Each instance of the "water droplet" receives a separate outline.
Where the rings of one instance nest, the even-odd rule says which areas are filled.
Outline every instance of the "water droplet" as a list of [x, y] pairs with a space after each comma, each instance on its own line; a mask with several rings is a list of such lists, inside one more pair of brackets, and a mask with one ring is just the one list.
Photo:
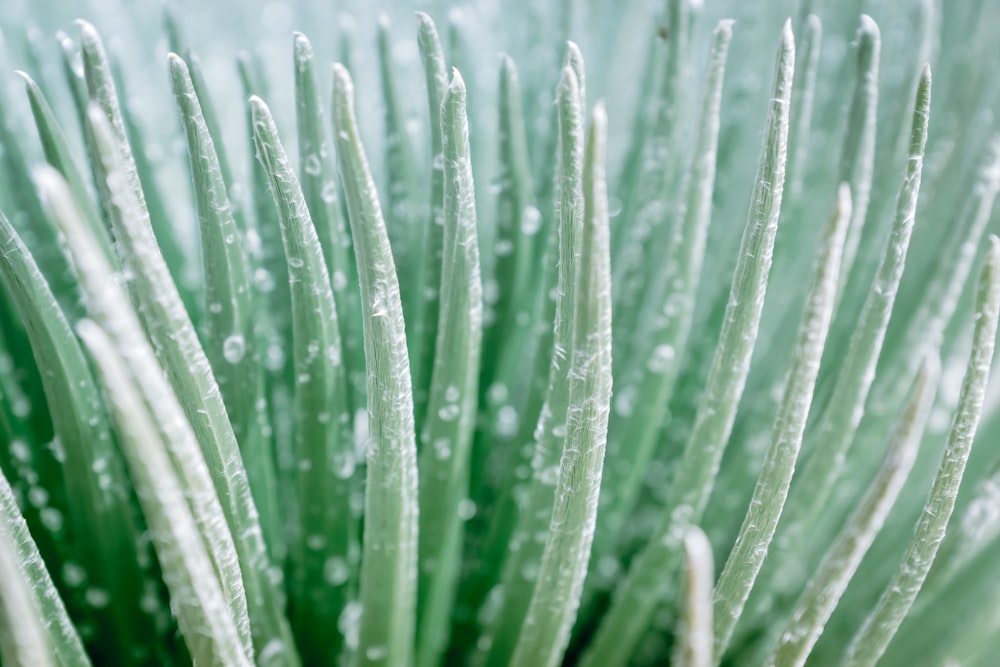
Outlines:
[[337, 556], [332, 556], [327, 558], [324, 564], [324, 578], [327, 583], [333, 586], [338, 586], [343, 584], [348, 580], [350, 573], [349, 567], [345, 559]]
[[553, 486], [557, 483], [559, 474], [558, 466], [554, 465], [546, 468], [538, 474], [538, 478], [541, 483], [547, 486]]
[[224, 359], [231, 364], [236, 364], [243, 360], [246, 350], [246, 346], [244, 336], [237, 334], [229, 335], [224, 341], [222, 350]]
[[265, 364], [268, 370], [273, 371], [277, 371], [283, 368], [285, 361], [285, 357], [284, 350], [280, 344], [274, 343], [268, 346], [265, 360]]
[[59, 437], [57, 435], [53, 440], [48, 443], [47, 447], [57, 462], [65, 463], [66, 454], [65, 453], [65, 449]]
[[288, 257], [287, 260], [288, 266], [291, 268], [300, 268], [304, 266], [304, 260], [299, 257]]
[[11, 402], [10, 407], [12, 413], [18, 417], [27, 417], [31, 414], [32, 408], [30, 401], [23, 397], [19, 397]]
[[666, 372], [671, 368], [675, 355], [675, 351], [673, 346], [664, 344], [655, 347], [647, 363], [647, 369], [654, 373], [662, 373]]
[[275, 289], [276, 281], [270, 272], [259, 267], [254, 273], [254, 282], [261, 293], [270, 293]]
[[453, 385], [449, 385], [446, 389], [444, 395], [444, 399], [450, 403], [457, 402], [461, 396], [458, 387]]
[[325, 203], [330, 204], [336, 203], [338, 198], [337, 193], [337, 188], [335, 182], [331, 181], [327, 181], [323, 186], [321, 193], [321, 197]]
[[616, 558], [609, 556], [605, 556], [600, 558], [597, 565], [597, 573], [603, 580], [611, 580], [618, 573], [620, 566], [619, 562]]
[[496, 434], [501, 437], [508, 438], [513, 437], [517, 432], [519, 424], [519, 419], [517, 411], [513, 406], [505, 405], [497, 412], [496, 429]]
[[335, 270], [332, 275], [332, 286], [334, 290], [339, 291], [347, 287], [347, 279], [345, 275], [342, 271]]
[[223, 309], [222, 304], [217, 302], [212, 303], [208, 304], [207, 308], [209, 312], [213, 314], [217, 314], [221, 313]]
[[490, 305], [494, 304], [498, 301], [500, 294], [500, 288], [498, 282], [493, 279], [484, 280], [483, 287], [483, 302]]
[[445, 460], [449, 458], [452, 452], [450, 439], [445, 438], [438, 438], [433, 441], [433, 447], [437, 460]]
[[326, 536], [319, 534], [312, 534], [307, 536], [305, 541], [308, 549], [317, 551], [322, 550], [326, 545]]
[[45, 508], [40, 511], [40, 518], [43, 524], [53, 533], [59, 533], [63, 526], [63, 514], [54, 508]]
[[631, 415], [634, 409], [636, 394], [635, 387], [627, 386], [621, 391], [617, 395], [614, 402], [614, 407], [617, 414], [622, 417], [627, 417]]
[[110, 603], [110, 595], [106, 590], [95, 587], [91, 587], [86, 590], [84, 595], [87, 604], [96, 609], [103, 609]]
[[457, 510], [458, 517], [463, 521], [467, 521], [471, 519], [475, 516], [477, 509], [476, 503], [470, 499], [466, 498], [461, 500], [458, 505]]
[[[480, 623], [485, 626], [491, 625], [498, 615], [504, 600], [504, 588], [502, 584], [498, 584], [490, 590], [477, 616]], [[485, 637], [492, 641], [486, 634], [481, 637]]]
[[513, 243], [508, 240], [500, 240], [495, 243], [494, 249], [496, 256], [501, 257], [510, 256], [513, 252]]
[[31, 505], [36, 508], [40, 508], [44, 507], [48, 504], [49, 494], [43, 487], [32, 486], [28, 491], [28, 500]]
[[146, 589], [140, 599], [139, 606], [146, 614], [153, 615], [160, 611], [161, 606], [158, 592], [154, 589]]
[[246, 250], [248, 254], [255, 257], [259, 254], [262, 244], [261, 238], [256, 230], [251, 229], [246, 232], [244, 239]]
[[523, 235], [527, 236], [531, 236], [537, 233], [541, 226], [542, 217], [539, 209], [533, 206], [528, 206], [522, 212], [520, 223], [520, 230]]
[[439, 408], [438, 415], [439, 419], [447, 422], [454, 421], [459, 415], [461, 410], [459, 406], [455, 404], [450, 404]]
[[311, 154], [305, 159], [304, 169], [305, 173], [314, 176], [321, 174], [321, 165], [319, 157], [315, 154]]
[[270, 661], [274, 659], [285, 651], [285, 647], [284, 642], [278, 639], [272, 639], [258, 652], [257, 659], [257, 663], [261, 665], [267, 665]]
[[383, 646], [373, 646], [368, 648], [365, 652], [366, 659], [372, 661], [380, 661], [385, 659], [388, 655], [388, 649]]
[[337, 621], [337, 627], [343, 638], [345, 647], [349, 650], [354, 650], [358, 648], [360, 620], [362, 612], [362, 606], [360, 602], [356, 601], [351, 601], [345, 605]]
[[77, 588], [85, 584], [87, 577], [85, 569], [77, 563], [70, 561], [66, 561], [62, 567], [62, 578], [66, 585], [73, 588]]
[[350, 451], [337, 451], [332, 456], [332, 471], [339, 479], [348, 479], [353, 476], [356, 466], [355, 457]]
[[502, 403], [507, 400], [509, 393], [508, 387], [502, 383], [494, 383], [489, 388], [487, 392], [488, 399], [492, 402], [498, 403]]

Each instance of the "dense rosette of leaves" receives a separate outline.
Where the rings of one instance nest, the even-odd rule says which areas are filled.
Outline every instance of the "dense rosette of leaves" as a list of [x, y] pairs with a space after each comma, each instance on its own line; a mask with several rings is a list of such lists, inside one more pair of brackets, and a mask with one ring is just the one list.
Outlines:
[[0, 72], [0, 122], [0, 662], [11, 667], [114, 665], [492, 665], [868, 665], [957, 664], [992, 667], [1000, 644], [1000, 451], [1000, 394], [989, 386], [1000, 306], [1000, 252], [994, 208], [1000, 181], [995, 3], [924, 0], [789, 5], [727, 1], [476, 3], [391, 3], [377, 14], [365, 1], [172, 2], [161, 15], [140, 3], [7, 1], [0, 16]]

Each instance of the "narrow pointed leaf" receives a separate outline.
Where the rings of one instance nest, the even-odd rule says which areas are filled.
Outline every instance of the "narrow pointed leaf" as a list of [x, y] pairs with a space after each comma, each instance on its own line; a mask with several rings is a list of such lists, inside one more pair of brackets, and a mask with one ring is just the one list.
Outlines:
[[[85, 223], [62, 178], [51, 168], [41, 168], [36, 177], [49, 216], [63, 232], [74, 261], [88, 313], [113, 340], [114, 347], [124, 356], [131, 376], [143, 378], [138, 391], [126, 385], [126, 391], [142, 398], [155, 421], [155, 435], [150, 436], [168, 447], [169, 465], [160, 464], [165, 479], [173, 473], [184, 488], [184, 497], [197, 526], [196, 537], [185, 539], [185, 546], [198, 536], [211, 561], [210, 573], [220, 587], [244, 657], [252, 655], [245, 593], [234, 543], [206, 464], [191, 427], [165, 378], [134, 310], [129, 307], [129, 301]], [[129, 192], [121, 174], [116, 172], [116, 187], [123, 192]], [[137, 462], [126, 449], [126, 458], [133, 476]], [[197, 651], [200, 639], [193, 635], [191, 651]], [[183, 602], [187, 589], [177, 591], [179, 605]], [[162, 508], [150, 506], [143, 511], [162, 512]], [[119, 428], [131, 426], [118, 422]], [[185, 548], [171, 543], [173, 549]], [[147, 515], [147, 521], [152, 522], [155, 518]], [[196, 632], [197, 623], [190, 628]]]
[[565, 424], [566, 435], [560, 459], [551, 520], [535, 588], [511, 663], [524, 666], [534, 665], [554, 667], [561, 663], [580, 602], [595, 526], [606, 442], [611, 394], [611, 293], [610, 238], [605, 170], [607, 119], [603, 106], [598, 105], [593, 112], [584, 160], [583, 181], [584, 208], [580, 258], [576, 266], [573, 341], [569, 359], [569, 398]]
[[41, 379], [57, 436], [62, 447], [65, 469], [81, 472], [65, 476], [68, 503], [74, 533], [88, 537], [81, 541], [79, 553], [90, 585], [108, 592], [123, 610], [113, 616], [107, 632], [113, 633], [122, 657], [148, 637], [138, 636], [152, 629], [135, 617], [144, 576], [139, 567], [141, 549], [137, 547], [143, 530], [134, 520], [130, 502], [129, 483], [119, 453], [113, 446], [108, 418], [83, 352], [67, 321], [29, 252], [4, 216], [0, 213], [0, 278], [9, 288], [27, 332], [37, 365], [46, 370]]
[[851, 667], [866, 667], [875, 665], [885, 651], [920, 590], [944, 537], [955, 503], [981, 415], [994, 352], [1000, 308], [1000, 239], [994, 236], [990, 238], [990, 250], [979, 280], [972, 348], [962, 385], [961, 395], [939, 468], [926, 503], [914, 531], [914, 536], [895, 574], [872, 611], [849, 645], [844, 664]]
[[83, 209], [87, 220], [111, 262], [118, 261], [112, 250], [111, 237], [91, 198], [83, 177], [72, 156], [65, 137], [52, 110], [38, 85], [27, 74], [19, 73], [24, 79], [31, 110], [47, 162], [60, 172], [70, 186], [75, 198]]
[[785, 172], [790, 98], [795, 56], [790, 22], [786, 22], [780, 41], [769, 113], [755, 186], [720, 336], [699, 408], [660, 522], [647, 544], [633, 560], [630, 568], [581, 663], [586, 667], [625, 663], [632, 653], [664, 593], [664, 579], [672, 574], [678, 562], [680, 543], [687, 526], [700, 520], [713, 486], [746, 380], [763, 306], [781, 203]]
[[931, 90], [930, 69], [925, 67], [915, 101], [909, 157], [897, 200], [897, 207], [892, 229], [881, 262], [852, 338], [847, 354], [839, 363], [836, 385], [814, 436], [820, 445], [805, 465], [798, 483], [798, 492], [786, 518], [788, 540], [799, 540], [827, 501], [843, 468], [843, 462], [856, 433], [872, 381], [905, 263], [906, 255], [912, 233], [926, 142]]
[[414, 230], [421, 252], [416, 261], [416, 278], [410, 286], [403, 285], [405, 304], [413, 304], [413, 314], [406, 317], [407, 336], [414, 380], [416, 428], [421, 429], [426, 412], [427, 391], [425, 384], [432, 374], [436, 345], [434, 329], [438, 321], [439, 293], [441, 286], [444, 234], [444, 176], [443, 137], [441, 129], [442, 104], [448, 87], [448, 81], [443, 51], [435, 25], [428, 15], [418, 12], [418, 41], [427, 89], [430, 136], [430, 211], [425, 223]]
[[203, 343], [224, 400], [227, 413], [241, 451], [265, 538], [272, 540], [284, 539], [279, 532], [278, 502], [271, 444], [259, 421], [260, 402], [265, 400], [255, 332], [254, 302], [247, 261], [240, 243], [240, 232], [228, 197], [214, 138], [210, 133], [186, 63], [173, 53], [168, 58], [175, 99], [181, 114], [187, 140], [201, 240], [204, 295]]
[[166, 451], [167, 447], [142, 399], [142, 394], [109, 336], [89, 319], [79, 324], [79, 332], [99, 368], [117, 427], [118, 434], [136, 485], [178, 616], [178, 621], [193, 659], [206, 664], [233, 667], [251, 665], [224, 596], [212, 569], [213, 565], [199, 537], [199, 531], [185, 501], [185, 487], [173, 472]]
[[[667, 407], [676, 382], [691, 326], [712, 208], [722, 86], [729, 44], [732, 36], [732, 21], [722, 21], [716, 28], [708, 65], [695, 151], [690, 164], [684, 210], [672, 237], [662, 273], [663, 296], [651, 320], [649, 329], [642, 329], [645, 340], [636, 342], [649, 351], [649, 357], [639, 370], [641, 376], [637, 382], [623, 372], [618, 376], [625, 386], [616, 393], [620, 395], [634, 392], [641, 397], [630, 414], [612, 416], [615, 428], [612, 432], [603, 486], [594, 550], [595, 559], [607, 554], [614, 546], [627, 516], [632, 508], [653, 455]], [[630, 336], [630, 331], [616, 329], [618, 336]]]
[[888, 450], [881, 468], [796, 602], [791, 615], [764, 664], [770, 667], [802, 667], [868, 549], [883, 525], [913, 465], [927, 418], [936, 390], [940, 369], [935, 357], [930, 357], [921, 370], [890, 436]]
[[656, 239], [665, 236], [674, 215], [678, 170], [674, 153], [678, 148], [677, 134], [679, 127], [681, 90], [686, 78], [691, 22], [691, 0], [668, 0], [666, 12], [669, 17], [669, 36], [666, 55], [661, 62], [662, 71], [652, 109], [649, 133], [646, 137], [638, 179], [623, 213], [626, 224], [619, 225], [614, 245], [614, 285], [616, 321], [632, 325], [647, 286], [644, 276], [649, 268], [660, 265], [658, 259], [652, 254]]
[[[280, 224], [290, 281], [293, 320], [294, 408], [295, 453], [299, 466], [295, 483], [298, 496], [299, 523], [296, 543], [292, 545], [292, 587], [297, 635], [308, 663], [333, 662], [340, 646], [330, 638], [328, 628], [335, 624], [353, 590], [352, 555], [357, 550], [355, 525], [349, 503], [355, 466], [350, 407], [335, 302], [321, 246], [297, 178], [280, 140], [268, 107], [257, 97], [250, 99], [257, 153], [269, 177]], [[327, 571], [340, 570], [334, 581], [327, 581]], [[319, 600], [312, 594], [318, 587], [326, 592]], [[337, 563], [339, 568], [329, 567], [328, 562]]]
[[851, 189], [852, 215], [844, 250], [843, 266], [840, 277], [841, 287], [845, 284], [853, 266], [864, 225], [871, 193], [875, 150], [875, 140], [881, 41], [880, 31], [876, 23], [868, 15], [862, 15], [858, 35], [855, 79], [847, 126], [843, 140], [837, 177], [843, 182], [849, 182]]
[[[386, 224], [392, 246], [394, 260], [401, 279], [408, 281], [416, 278], [415, 271], [416, 261], [413, 244], [416, 239], [417, 206], [423, 205], [417, 189], [419, 179], [413, 145], [406, 127], [402, 96], [399, 91], [392, 49], [389, 16], [382, 11], [377, 20], [377, 40], [380, 81], [385, 113], [385, 160]], [[414, 380], [415, 388], [426, 392], [432, 368], [414, 367], [418, 375]], [[404, 307], [408, 310], [426, 306], [406, 301]], [[430, 322], [437, 322], [437, 309], [429, 317]], [[430, 352], [433, 352], [433, 337], [431, 328]], [[440, 248], [436, 248], [434, 258], [439, 256]], [[403, 293], [406, 298], [411, 293]], [[436, 282], [432, 287], [437, 290]]]
[[[101, 108], [111, 127], [123, 173], [130, 188], [142, 208], [153, 213], [150, 224], [151, 228], [155, 224], [155, 233], [164, 255], [170, 262], [171, 271], [182, 287], [186, 303], [192, 303], [190, 279], [186, 272], [186, 257], [176, 242], [175, 231], [168, 226], [170, 221], [153, 175], [153, 169], [144, 155], [144, 142], [137, 132], [137, 126], [126, 109], [120, 104], [113, 72], [102, 41], [97, 31], [91, 24], [81, 20], [77, 22], [79, 27], [84, 70], [90, 100]], [[90, 158], [94, 161], [99, 150], [95, 143], [91, 145]], [[142, 177], [146, 178], [151, 200], [147, 203], [147, 192], [143, 189]], [[99, 167], [92, 165], [100, 192]], [[134, 139], [141, 150], [135, 154], [129, 142]]]
[[44, 667], [48, 664], [63, 667], [89, 667], [91, 663], [80, 638], [70, 618], [18, 507], [11, 488], [4, 474], [0, 470], [0, 536], [3, 566], [4, 598], [0, 605], [3, 630], [0, 634], [0, 655], [5, 665], [9, 663], [21, 667]]
[[439, 663], [447, 642], [452, 605], [461, 563], [464, 518], [463, 506], [467, 504], [470, 448], [477, 414], [479, 368], [482, 340], [482, 292], [476, 226], [475, 195], [468, 139], [464, 82], [456, 69], [444, 99], [441, 118], [444, 164], [444, 261], [442, 269], [441, 300], [434, 369], [421, 439], [420, 472], [420, 555], [417, 664], [430, 667]]
[[536, 571], [544, 552], [547, 528], [550, 524], [562, 449], [566, 433], [566, 422], [570, 385], [569, 376], [574, 330], [573, 311], [576, 287], [575, 279], [583, 224], [583, 190], [582, 185], [584, 137], [583, 118], [576, 75], [570, 67], [564, 67], [557, 91], [560, 139], [557, 184], [558, 212], [558, 277], [552, 353], [545, 399], [537, 425], [531, 463], [532, 475], [525, 504], [521, 507], [513, 532], [506, 541], [510, 552], [501, 574], [502, 600], [495, 621], [484, 633], [488, 650], [486, 666], [501, 666], [509, 663], [534, 590], [534, 580], [523, 575], [525, 569]]
[[266, 654], [280, 665], [284, 660], [295, 661], [275, 582], [269, 573], [272, 567], [266, 551], [257, 511], [251, 494], [246, 471], [221, 393], [209, 362], [156, 244], [146, 211], [134, 196], [120, 162], [121, 148], [116, 146], [111, 127], [101, 110], [92, 106], [89, 117], [102, 173], [102, 196], [109, 211], [125, 269], [131, 273], [130, 292], [170, 383], [197, 438], [237, 549], [255, 645], [261, 652], [273, 640], [282, 642], [283, 650]]
[[716, 585], [714, 596], [715, 655], [723, 654], [767, 553], [785, 503], [812, 403], [814, 389], [835, 303], [844, 240], [851, 214], [849, 187], [843, 183], [838, 191], [834, 212], [825, 230], [813, 280], [800, 325], [785, 388], [772, 431], [770, 444], [742, 526]]
[[682, 612], [678, 622], [677, 643], [674, 650], [672, 663], [678, 667], [709, 667], [717, 663], [713, 659], [712, 634], [713, 621], [712, 590], [714, 571], [712, 549], [707, 537], [699, 528], [691, 526], [684, 540], [685, 558], [684, 577], [682, 591]]
[[363, 346], [356, 264], [352, 250], [352, 241], [342, 216], [337, 184], [334, 178], [334, 160], [324, 118], [324, 111], [317, 84], [312, 49], [307, 37], [296, 33], [294, 45], [295, 50], [296, 113], [298, 133], [299, 178], [307, 206], [321, 244], [334, 295], [344, 352], [344, 362], [351, 393], [351, 407], [360, 406], [364, 393], [364, 370], [354, 366], [355, 360], [360, 360]]
[[334, 65], [333, 117], [340, 171], [343, 182], [358, 265], [364, 327], [368, 412], [367, 474], [360, 596], [361, 610], [357, 665], [377, 664], [404, 667], [412, 662], [416, 592], [418, 540], [418, 491], [412, 393], [399, 286], [386, 228], [355, 118], [353, 84], [345, 68]]
[[[384, 14], [379, 17], [379, 60], [382, 78], [382, 93], [386, 106], [386, 159], [389, 184], [390, 239], [404, 285], [413, 277], [412, 287], [404, 287], [403, 304], [406, 314], [411, 368], [413, 372], [413, 402], [417, 428], [422, 430], [434, 367], [437, 338], [435, 328], [440, 318], [441, 304], [441, 280], [444, 258], [444, 178], [443, 150], [444, 142], [441, 123], [442, 108], [448, 84], [441, 42], [433, 23], [426, 15], [417, 15], [417, 39], [427, 85], [427, 102], [430, 118], [431, 190], [430, 215], [422, 226], [412, 207], [416, 204], [405, 200], [412, 185], [416, 166], [413, 156], [413, 149], [402, 126], [403, 122], [389, 48], [389, 23]], [[407, 235], [421, 244], [421, 257], [410, 257], [405, 246]], [[414, 226], [409, 233], [402, 225]]]
[[801, 193], [806, 175], [810, 167], [807, 161], [810, 144], [818, 64], [822, 39], [822, 25], [817, 15], [810, 15], [806, 21], [802, 37], [802, 48], [797, 49], [802, 63], [797, 66], [795, 87], [792, 100], [792, 120], [789, 131], [789, 155], [787, 169], [790, 179], [788, 184], [789, 196], [797, 198]]

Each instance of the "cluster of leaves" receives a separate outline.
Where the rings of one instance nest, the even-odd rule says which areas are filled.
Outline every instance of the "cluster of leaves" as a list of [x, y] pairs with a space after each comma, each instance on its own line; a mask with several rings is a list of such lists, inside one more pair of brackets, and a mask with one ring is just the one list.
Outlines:
[[[1000, 18], [992, 4], [915, 0], [912, 27], [897, 6], [799, 7], [783, 25], [783, 2], [756, 9], [673, 0], [651, 21], [644, 8], [568, 0], [551, 8], [452, 10], [445, 48], [430, 15], [418, 12], [416, 42], [394, 46], [388, 15], [378, 16], [375, 64], [352, 54], [358, 24], [343, 19], [337, 31], [341, 60], [325, 78], [306, 35], [292, 37], [291, 91], [280, 93], [266, 48], [238, 56], [238, 94], [195, 54], [184, 11], [165, 15], [172, 115], [151, 141], [151, 117], [124, 90], [161, 87], [127, 75], [148, 66], [134, 35], [108, 42], [85, 20], [49, 55], [45, 33], [31, 30], [0, 61], [24, 60], [18, 90], [0, 90], [0, 660], [11, 667], [119, 665], [534, 665], [721, 664], [991, 664], [1000, 638], [1000, 491], [997, 400], [987, 390], [1000, 314], [1000, 239], [987, 235], [1000, 178], [990, 29]], [[363, 143], [368, 118], [349, 72], [381, 87], [384, 133]], [[500, 58], [498, 88], [482, 80], [477, 44], [491, 34], [523, 48]], [[109, 2], [95, 4], [96, 19], [147, 21]], [[282, 113], [293, 108], [295, 142], [281, 140]], [[865, 10], [903, 26], [885, 37]], [[279, 24], [290, 6], [271, 2], [262, 13]], [[6, 21], [27, 19], [27, 4], [15, 2]], [[317, 8], [303, 2], [300, 19], [317, 18]], [[638, 24], [648, 39], [628, 42]], [[420, 112], [407, 103], [422, 88]]]

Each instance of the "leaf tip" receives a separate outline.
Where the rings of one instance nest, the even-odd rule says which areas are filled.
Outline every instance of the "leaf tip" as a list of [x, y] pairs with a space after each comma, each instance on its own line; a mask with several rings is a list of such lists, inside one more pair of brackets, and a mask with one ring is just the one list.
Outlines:
[[293, 46], [295, 57], [297, 63], [303, 60], [313, 58], [313, 53], [311, 43], [307, 36], [303, 33], [296, 30], [293, 34]]
[[713, 34], [717, 38], [723, 37], [727, 40], [731, 38], [735, 21], [732, 19], [723, 19], [718, 22]]
[[877, 24], [871, 16], [867, 14], [861, 14], [860, 21], [859, 32], [861, 37], [869, 36], [873, 37], [877, 37], [881, 34]]
[[987, 261], [995, 265], [1000, 263], [1000, 238], [994, 234], [990, 234], [988, 237], [988, 243], [989, 247], [987, 253]]
[[188, 73], [188, 69], [187, 65], [182, 57], [176, 53], [170, 51], [167, 55], [167, 60], [169, 69], [172, 75], [176, 76], [179, 75], [186, 76]]
[[347, 68], [341, 63], [337, 62], [332, 65], [334, 93], [335, 98], [343, 96], [350, 100], [353, 95], [353, 82], [350, 74]]
[[712, 562], [713, 556], [711, 544], [707, 536], [703, 530], [696, 526], [692, 525], [687, 528], [683, 539], [684, 543], [684, 550], [687, 561], [692, 566], [704, 568], [711, 572], [713, 566]]
[[929, 104], [929, 100], [932, 78], [930, 62], [924, 64], [921, 70], [918, 92], [918, 96], [922, 99], [927, 97], [927, 104]]
[[91, 48], [103, 49], [102, 42], [99, 33], [94, 25], [83, 19], [77, 19], [73, 22], [79, 29], [81, 45], [84, 49]]
[[255, 125], [262, 120], [262, 118], [270, 115], [269, 108], [262, 98], [257, 95], [251, 95], [248, 100], [253, 120]]
[[560, 98], [571, 94], [572, 99], [578, 97], [579, 82], [576, 73], [572, 67], [567, 65], [562, 68], [561, 75], [557, 91], [557, 97]]
[[463, 78], [457, 67], [452, 67], [452, 77], [448, 92], [451, 95], [459, 95], [464, 97], [466, 92], [466, 86]]
[[783, 25], [781, 36], [781, 45], [782, 51], [794, 50], [794, 36], [791, 18], [787, 18]]
[[601, 135], [605, 132], [608, 120], [605, 101], [602, 99], [596, 102], [591, 112], [591, 121], [594, 127], [594, 131], [599, 135]]
[[822, 29], [822, 23], [819, 17], [815, 14], [810, 14], [806, 21], [806, 31], [815, 35], [821, 33]]

